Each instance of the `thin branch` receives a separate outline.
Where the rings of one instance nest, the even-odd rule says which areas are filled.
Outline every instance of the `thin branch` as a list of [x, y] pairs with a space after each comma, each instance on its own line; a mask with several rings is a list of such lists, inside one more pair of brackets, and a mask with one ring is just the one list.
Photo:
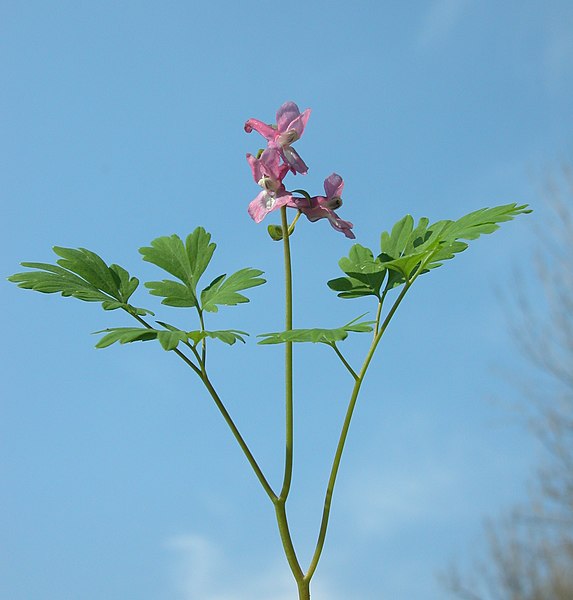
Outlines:
[[344, 357], [336, 344], [336, 342], [331, 343], [333, 344], [327, 344], [332, 347], [335, 352], [340, 359], [343, 364], [350, 373], [355, 380], [359, 379], [357, 374]]

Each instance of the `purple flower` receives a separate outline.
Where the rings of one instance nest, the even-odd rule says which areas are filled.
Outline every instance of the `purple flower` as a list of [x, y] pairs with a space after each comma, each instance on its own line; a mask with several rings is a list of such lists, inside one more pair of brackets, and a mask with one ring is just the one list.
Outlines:
[[334, 211], [342, 205], [342, 200], [341, 196], [344, 185], [343, 179], [338, 174], [334, 173], [324, 180], [324, 187], [326, 196], [314, 196], [309, 199], [305, 198], [294, 198], [295, 206], [312, 222], [316, 221], [323, 218], [327, 218], [333, 228], [343, 233], [347, 238], [354, 239], [356, 235], [352, 232], [353, 224], [347, 221], [341, 220]]
[[279, 108], [276, 115], [276, 125], [270, 125], [255, 119], [249, 119], [245, 124], [244, 129], [248, 134], [254, 130], [267, 139], [269, 148], [277, 148], [284, 162], [293, 173], [307, 174], [308, 168], [297, 152], [292, 148], [292, 144], [302, 136], [311, 111], [307, 109], [301, 114], [295, 102], [287, 101]]
[[261, 222], [268, 213], [286, 205], [294, 206], [292, 195], [285, 188], [282, 182], [289, 169], [288, 165], [280, 163], [281, 156], [277, 148], [267, 148], [259, 158], [247, 153], [247, 159], [251, 168], [255, 182], [263, 189], [248, 206], [248, 213], [257, 223]]

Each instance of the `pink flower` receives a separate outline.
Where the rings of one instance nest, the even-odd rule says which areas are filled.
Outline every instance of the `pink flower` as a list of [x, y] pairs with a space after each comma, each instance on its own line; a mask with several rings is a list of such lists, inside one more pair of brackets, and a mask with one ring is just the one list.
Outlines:
[[305, 198], [294, 198], [295, 206], [312, 222], [316, 221], [323, 218], [327, 218], [333, 228], [343, 233], [347, 238], [354, 239], [355, 236], [351, 230], [354, 224], [340, 219], [334, 211], [342, 205], [342, 200], [341, 196], [344, 185], [343, 179], [337, 174], [333, 173], [324, 180], [324, 187], [326, 196], [316, 196], [309, 199]]
[[307, 109], [301, 114], [297, 105], [291, 101], [287, 101], [278, 110], [276, 116], [277, 121], [276, 125], [270, 125], [255, 119], [249, 119], [245, 124], [244, 129], [249, 134], [253, 129], [267, 139], [269, 147], [278, 149], [282, 158], [292, 172], [306, 174], [309, 169], [297, 152], [292, 148], [292, 144], [302, 136], [311, 111]]
[[251, 168], [255, 182], [261, 186], [262, 190], [252, 202], [248, 205], [248, 213], [257, 223], [261, 222], [268, 213], [288, 204], [294, 207], [292, 195], [285, 188], [282, 182], [289, 169], [288, 165], [280, 163], [280, 154], [278, 148], [267, 148], [261, 155], [259, 159], [250, 154], [247, 154], [247, 159]]

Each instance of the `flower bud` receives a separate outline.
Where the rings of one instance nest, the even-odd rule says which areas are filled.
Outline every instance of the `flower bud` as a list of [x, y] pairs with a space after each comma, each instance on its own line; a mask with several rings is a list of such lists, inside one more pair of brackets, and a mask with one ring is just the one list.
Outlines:
[[267, 229], [270, 236], [274, 241], [279, 241], [283, 239], [283, 236], [282, 227], [278, 225], [276, 225], [270, 224]]

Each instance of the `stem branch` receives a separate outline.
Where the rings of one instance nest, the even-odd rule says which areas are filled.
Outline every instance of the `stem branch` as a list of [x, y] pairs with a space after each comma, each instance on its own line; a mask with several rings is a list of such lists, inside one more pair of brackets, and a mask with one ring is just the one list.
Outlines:
[[227, 410], [210, 381], [205, 371], [204, 371], [201, 378], [228, 426], [231, 430], [235, 438], [242, 450], [259, 481], [265, 491], [273, 503], [277, 500], [277, 497], [264, 475], [257, 462], [243, 438]]
[[375, 351], [383, 335], [402, 300], [414, 281], [415, 277], [407, 282], [388, 313], [382, 325], [378, 328], [380, 317], [380, 309], [377, 314], [376, 333], [354, 385], [341, 431], [332, 466], [325, 496], [322, 518], [316, 548], [304, 580], [310, 581], [316, 569], [324, 546], [330, 513], [333, 492], [348, 432], [356, 403], [361, 386]]
[[[264, 475], [257, 462], [217, 393], [207, 375], [205, 365], [196, 349], [192, 347], [191, 348], [201, 367], [199, 367], [186, 355], [177, 348], [173, 350], [199, 377], [207, 389], [224, 419], [230, 429], [263, 488], [273, 503], [277, 500], [277, 497]], [[148, 329], [154, 328], [138, 315], [129, 313]]]
[[354, 370], [347, 361], [342, 354], [335, 342], [331, 343], [333, 344], [328, 344], [331, 346], [346, 368], [350, 373], [355, 380], [357, 380], [358, 376]]

